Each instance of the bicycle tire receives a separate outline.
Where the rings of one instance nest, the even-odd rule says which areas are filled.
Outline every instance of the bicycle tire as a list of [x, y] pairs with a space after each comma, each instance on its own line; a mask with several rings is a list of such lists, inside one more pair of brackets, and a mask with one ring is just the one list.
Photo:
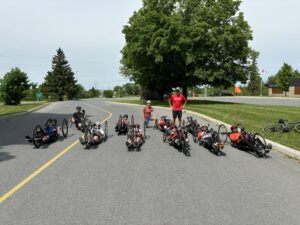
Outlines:
[[62, 128], [61, 126], [63, 137], [67, 137], [68, 135], [68, 131], [69, 125], [68, 127], [68, 122], [65, 118], [62, 123]]
[[276, 123], [275, 124], [271, 124], [264, 127], [263, 130], [265, 132], [280, 133], [284, 131], [284, 126], [282, 124]]
[[43, 143], [42, 139], [44, 136], [44, 132], [43, 128], [39, 125], [38, 125], [34, 127], [33, 134], [33, 143], [36, 148], [40, 148]]
[[[256, 151], [259, 155], [260, 156], [264, 156], [266, 154], [266, 150], [265, 152], [267, 146], [266, 141], [264, 137], [264, 136], [259, 133], [255, 133], [253, 136], [253, 138], [255, 142], [255, 146], [256, 148], [258, 144], [261, 149], [255, 149]], [[262, 151], [259, 151], [260, 150]]]
[[295, 127], [295, 131], [299, 133], [300, 133], [300, 123], [298, 123]]
[[218, 129], [217, 138], [218, 136], [218, 141], [222, 144], [228, 143], [227, 142], [228, 137], [227, 132], [228, 134], [226, 126], [223, 124], [221, 124]]

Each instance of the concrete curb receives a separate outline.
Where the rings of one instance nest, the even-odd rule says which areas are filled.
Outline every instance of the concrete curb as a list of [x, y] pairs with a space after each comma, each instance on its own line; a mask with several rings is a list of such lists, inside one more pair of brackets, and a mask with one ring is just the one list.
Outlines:
[[0, 121], [3, 120], [12, 118], [22, 116], [38, 110], [47, 106], [51, 104], [52, 103], [47, 102], [49, 103], [46, 103], [42, 105], [32, 109], [28, 110], [24, 112], [13, 114], [5, 116], [0, 116]]
[[[300, 160], [300, 151], [298, 151], [289, 147], [285, 146], [273, 141], [266, 139], [267, 142], [272, 144], [273, 148], [273, 150], [275, 150], [284, 154], [290, 157], [295, 159]], [[199, 117], [207, 121], [215, 124], [218, 125], [224, 124], [225, 126], [230, 127], [231, 125], [205, 115], [195, 112], [187, 110], [182, 111], [185, 113], [186, 113]], [[129, 103], [125, 103], [113, 102], [111, 103], [119, 104], [135, 106], [143, 106], [141, 105]], [[155, 108], [159, 109], [163, 109], [171, 111], [171, 109], [166, 107], [156, 106], [152, 106]]]

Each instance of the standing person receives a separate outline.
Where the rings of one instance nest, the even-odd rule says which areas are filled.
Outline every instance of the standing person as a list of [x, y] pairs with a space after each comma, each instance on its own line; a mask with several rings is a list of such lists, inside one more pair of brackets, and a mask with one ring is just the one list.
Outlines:
[[151, 106], [151, 102], [149, 99], [146, 103], [146, 105], [143, 110], [144, 119], [146, 127], [148, 128], [149, 124], [150, 121], [154, 121], [154, 126], [157, 126], [157, 119], [155, 115], [153, 107]]
[[178, 86], [175, 90], [175, 94], [173, 94], [169, 100], [169, 104], [171, 109], [172, 107], [173, 119], [173, 124], [177, 123], [176, 122], [176, 118], [178, 117], [179, 122], [179, 126], [181, 126], [182, 120], [182, 109], [185, 108], [187, 101], [186, 97], [182, 95], [179, 87]]

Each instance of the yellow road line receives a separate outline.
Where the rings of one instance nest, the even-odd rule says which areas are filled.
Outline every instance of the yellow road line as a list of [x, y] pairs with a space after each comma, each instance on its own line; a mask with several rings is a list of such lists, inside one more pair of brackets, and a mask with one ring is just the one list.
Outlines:
[[[0, 198], [0, 204], [2, 203], [25, 185], [35, 177], [46, 169], [65, 154], [78, 144], [79, 144], [79, 141], [77, 140], [69, 146], [63, 150], [42, 166], [14, 187], [9, 191], [2, 196]], [[100, 123], [103, 123], [108, 120], [112, 117], [112, 113], [108, 111], [101, 108], [86, 104], [87, 105], [93, 108], [100, 110], [109, 114], [109, 116]]]

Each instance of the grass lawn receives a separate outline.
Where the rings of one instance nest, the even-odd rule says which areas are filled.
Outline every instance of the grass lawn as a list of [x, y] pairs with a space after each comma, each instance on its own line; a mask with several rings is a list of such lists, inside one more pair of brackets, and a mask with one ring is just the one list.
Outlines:
[[18, 105], [0, 105], [0, 117], [3, 116], [15, 114], [25, 112], [29, 110], [33, 109], [37, 107], [45, 104], [45, 102], [38, 102], [36, 103], [26, 103]]
[[[274, 141], [298, 150], [300, 151], [300, 134], [293, 131], [286, 133], [277, 134], [271, 133], [266, 133], [262, 130], [265, 126], [271, 123], [276, 123], [281, 118], [286, 119], [291, 122], [300, 121], [300, 107], [276, 106], [271, 106], [255, 105], [243, 104], [231, 103], [219, 102], [200, 100], [189, 100], [186, 109], [192, 111], [200, 113], [219, 120], [229, 124], [235, 124], [239, 123], [243, 125], [247, 130], [254, 132], [258, 132], [262, 134], [267, 138]], [[121, 100], [117, 102], [120, 102], [138, 104], [144, 104], [144, 102], [139, 100]], [[154, 101], [152, 105], [163, 106], [168, 106], [167, 102]]]

